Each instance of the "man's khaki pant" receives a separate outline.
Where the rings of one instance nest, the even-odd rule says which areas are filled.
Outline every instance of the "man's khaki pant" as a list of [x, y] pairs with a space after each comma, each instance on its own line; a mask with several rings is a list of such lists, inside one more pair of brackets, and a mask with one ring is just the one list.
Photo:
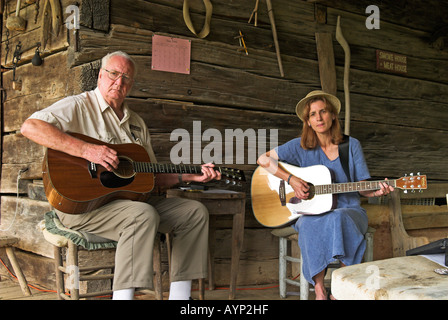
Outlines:
[[178, 198], [168, 198], [154, 197], [147, 203], [124, 200], [117, 200], [105, 205], [100, 208], [88, 213], [76, 215], [57, 212], [61, 221], [66, 227], [76, 230], [82, 230], [118, 242], [115, 259], [115, 270], [113, 290], [118, 290], [132, 288], [153, 288], [153, 250], [154, 240], [157, 233], [171, 233], [172, 237], [171, 281], [189, 280], [207, 277], [208, 233], [208, 211], [200, 202]]

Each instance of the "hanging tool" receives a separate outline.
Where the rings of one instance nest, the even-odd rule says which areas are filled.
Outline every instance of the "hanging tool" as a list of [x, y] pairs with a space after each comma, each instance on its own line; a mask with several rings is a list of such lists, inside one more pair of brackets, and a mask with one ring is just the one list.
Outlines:
[[39, 50], [41, 45], [40, 42], [39, 42], [35, 51], [35, 55], [33, 56], [32, 61], [33, 66], [38, 66], [42, 65], [43, 61], [40, 55], [40, 51]]
[[7, 29], [17, 31], [25, 31], [27, 22], [26, 21], [26, 20], [20, 17], [20, 12], [21, 0], [17, 0], [17, 3], [16, 12], [15, 16], [12, 15], [7, 18], [6, 25]]
[[278, 40], [276, 27], [274, 17], [271, 1], [272, 0], [266, 0], [267, 7], [269, 18], [271, 25], [273, 36], [276, 52], [279, 68], [281, 76], [284, 77], [282, 62]]
[[16, 79], [16, 69], [20, 60], [21, 60], [22, 50], [22, 46], [20, 41], [19, 41], [14, 52], [13, 57], [13, 62], [12, 60], [13, 66], [13, 77], [12, 86], [13, 90], [20, 91], [21, 91], [22, 87], [22, 81]]
[[247, 56], [248, 54], [247, 48], [245, 43], [243, 34], [242, 33], [240, 29], [239, 32], [239, 36], [234, 37], [235, 39], [239, 39], [239, 43], [242, 48], [237, 51], [245, 51], [245, 52]]
[[350, 111], [351, 113], [350, 106], [350, 100], [349, 77], [350, 63], [351, 57], [350, 48], [347, 42], [343, 36], [340, 24], [340, 16], [338, 16], [337, 21], [336, 35], [336, 39], [343, 49], [345, 54], [344, 77], [344, 83], [345, 105], [345, 120], [344, 133], [348, 136], [350, 133]]
[[62, 24], [62, 16], [61, 5], [59, 0], [45, 0], [42, 18], [41, 33], [42, 31], [42, 49], [45, 49], [46, 45], [52, 34], [58, 37]]
[[259, 0], [256, 0], [256, 2], [254, 10], [253, 10], [251, 15], [248, 21], [248, 23], [251, 23], [252, 18], [254, 18], [254, 26], [257, 27], [258, 11]]
[[210, 30], [210, 25], [212, 14], [213, 8], [212, 3], [208, 0], [203, 0], [206, 10], [206, 16], [204, 25], [202, 30], [198, 33], [195, 30], [190, 17], [189, 8], [189, 2], [188, 0], [184, 0], [183, 7], [183, 14], [184, 20], [189, 30], [195, 35], [199, 38], [204, 38], [209, 34]]

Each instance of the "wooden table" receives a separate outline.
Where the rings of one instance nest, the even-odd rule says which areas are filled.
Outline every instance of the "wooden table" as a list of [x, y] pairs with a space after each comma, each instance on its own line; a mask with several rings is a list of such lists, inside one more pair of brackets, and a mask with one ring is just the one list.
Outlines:
[[214, 290], [214, 270], [213, 266], [214, 262], [215, 225], [214, 221], [217, 216], [226, 215], [233, 215], [232, 238], [232, 252], [231, 261], [230, 282], [229, 299], [234, 299], [235, 295], [240, 255], [244, 236], [245, 204], [246, 194], [241, 192], [224, 192], [209, 190], [211, 191], [187, 191], [179, 189], [171, 189], [167, 191], [167, 197], [181, 197], [199, 201], [205, 205], [209, 212], [210, 218], [209, 245], [209, 252], [210, 256], [209, 263], [209, 289]]

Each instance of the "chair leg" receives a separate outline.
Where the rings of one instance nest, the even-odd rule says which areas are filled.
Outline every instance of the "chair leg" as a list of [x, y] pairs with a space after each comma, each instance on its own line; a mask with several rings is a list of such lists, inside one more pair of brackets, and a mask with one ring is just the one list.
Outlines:
[[159, 235], [157, 235], [156, 238], [154, 245], [153, 258], [153, 266], [155, 274], [154, 289], [155, 294], [155, 298], [158, 300], [163, 300], [162, 276], [161, 254], [161, 243]]
[[373, 237], [374, 237], [373, 233], [368, 232], [368, 233], [365, 234], [366, 244], [366, 249], [364, 257], [364, 261], [367, 262], [373, 261]]
[[287, 239], [283, 237], [280, 237], [279, 240], [279, 285], [280, 297], [282, 298], [286, 298], [286, 272], [287, 264], [285, 256], [287, 255]]
[[305, 278], [303, 274], [303, 258], [301, 252], [300, 254], [300, 300], [308, 300], [309, 296], [309, 284], [308, 282]]
[[63, 300], [63, 299], [62, 295], [65, 294], [63, 273], [60, 268], [64, 267], [63, 266], [62, 252], [62, 248], [55, 246], [54, 247], [54, 261], [55, 269], [56, 283], [58, 300]]
[[73, 242], [69, 241], [68, 244], [66, 271], [68, 272], [68, 278], [67, 280], [70, 285], [71, 300], [79, 300], [79, 290], [80, 286], [79, 281], [79, 274], [78, 251], [78, 247]]

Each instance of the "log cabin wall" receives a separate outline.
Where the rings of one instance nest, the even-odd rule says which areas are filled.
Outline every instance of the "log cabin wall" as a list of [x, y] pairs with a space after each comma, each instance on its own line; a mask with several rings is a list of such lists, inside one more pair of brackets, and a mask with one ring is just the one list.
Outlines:
[[[8, 17], [14, 14], [17, 1], [5, 0], [3, 6], [3, 20], [1, 56], [3, 93], [2, 106], [1, 228], [7, 227], [14, 221], [9, 232], [21, 238], [20, 249], [35, 254], [26, 268], [36, 276], [37, 257], [52, 257], [52, 250], [45, 242], [36, 226], [49, 207], [42, 190], [41, 179], [41, 166], [44, 150], [20, 135], [20, 126], [29, 115], [66, 96], [95, 88], [100, 58], [109, 52], [122, 49], [134, 57], [139, 71], [128, 101], [131, 107], [145, 119], [152, 134], [154, 147], [159, 161], [170, 161], [170, 152], [179, 140], [169, 138], [175, 129], [185, 129], [205, 147], [210, 142], [200, 136], [194, 136], [194, 124], [200, 124], [200, 134], [209, 129], [217, 129], [224, 139], [226, 129], [254, 129], [257, 135], [245, 144], [253, 149], [260, 140], [259, 129], [266, 129], [268, 149], [271, 141], [281, 144], [299, 135], [301, 124], [294, 112], [296, 103], [310, 91], [321, 88], [316, 33], [330, 35], [334, 52], [336, 94], [342, 100], [341, 123], [345, 122], [344, 73], [345, 53], [335, 38], [337, 19], [340, 15], [342, 32], [350, 47], [350, 134], [361, 141], [372, 176], [396, 178], [406, 173], [421, 171], [432, 181], [448, 181], [446, 126], [448, 115], [448, 78], [445, 74], [448, 66], [448, 57], [446, 29], [447, 5], [437, 0], [423, 1], [381, 1], [378, 5], [380, 12], [380, 29], [367, 29], [366, 20], [372, 14], [365, 11], [372, 1], [300, 1], [272, 0], [284, 77], [280, 73], [266, 2], [260, 0], [256, 26], [248, 21], [257, 1], [214, 1], [210, 34], [202, 40], [190, 32], [184, 21], [182, 0], [77, 0], [60, 0], [62, 23], [66, 22], [72, 12], [66, 10], [71, 4], [79, 8], [81, 29], [73, 30], [61, 25], [58, 33], [54, 30], [42, 30], [44, 0], [23, 1], [20, 14], [27, 22], [26, 32], [7, 31], [5, 25]], [[240, 284], [277, 282], [277, 240], [253, 218], [248, 198], [245, 238], [238, 279]], [[190, 75], [151, 70], [152, 54], [152, 38], [155, 34], [189, 40], [191, 44], [191, 62]], [[230, 221], [220, 220], [217, 235], [217, 266], [216, 275], [218, 284], [228, 284], [229, 257]], [[377, 71], [376, 62], [377, 49], [406, 56], [406, 74]], [[201, 30], [206, 15], [202, 0], [190, 0], [190, 15], [196, 30]], [[230, 166], [244, 169], [249, 182], [256, 165], [246, 153], [243, 163], [236, 163], [235, 157]], [[13, 58], [19, 43], [21, 47], [15, 75], [16, 86], [21, 84], [21, 90], [13, 89]], [[40, 67], [30, 63], [39, 41], [43, 63]], [[388, 246], [383, 244], [376, 254], [377, 259], [387, 257], [390, 253]], [[248, 54], [240, 47], [239, 30], [243, 35]], [[191, 150], [190, 162], [200, 150]], [[17, 185], [19, 170], [26, 170]], [[278, 132], [278, 138], [269, 140], [271, 133]], [[46, 46], [42, 46], [44, 37], [50, 37]], [[250, 182], [244, 188], [249, 193]]]

